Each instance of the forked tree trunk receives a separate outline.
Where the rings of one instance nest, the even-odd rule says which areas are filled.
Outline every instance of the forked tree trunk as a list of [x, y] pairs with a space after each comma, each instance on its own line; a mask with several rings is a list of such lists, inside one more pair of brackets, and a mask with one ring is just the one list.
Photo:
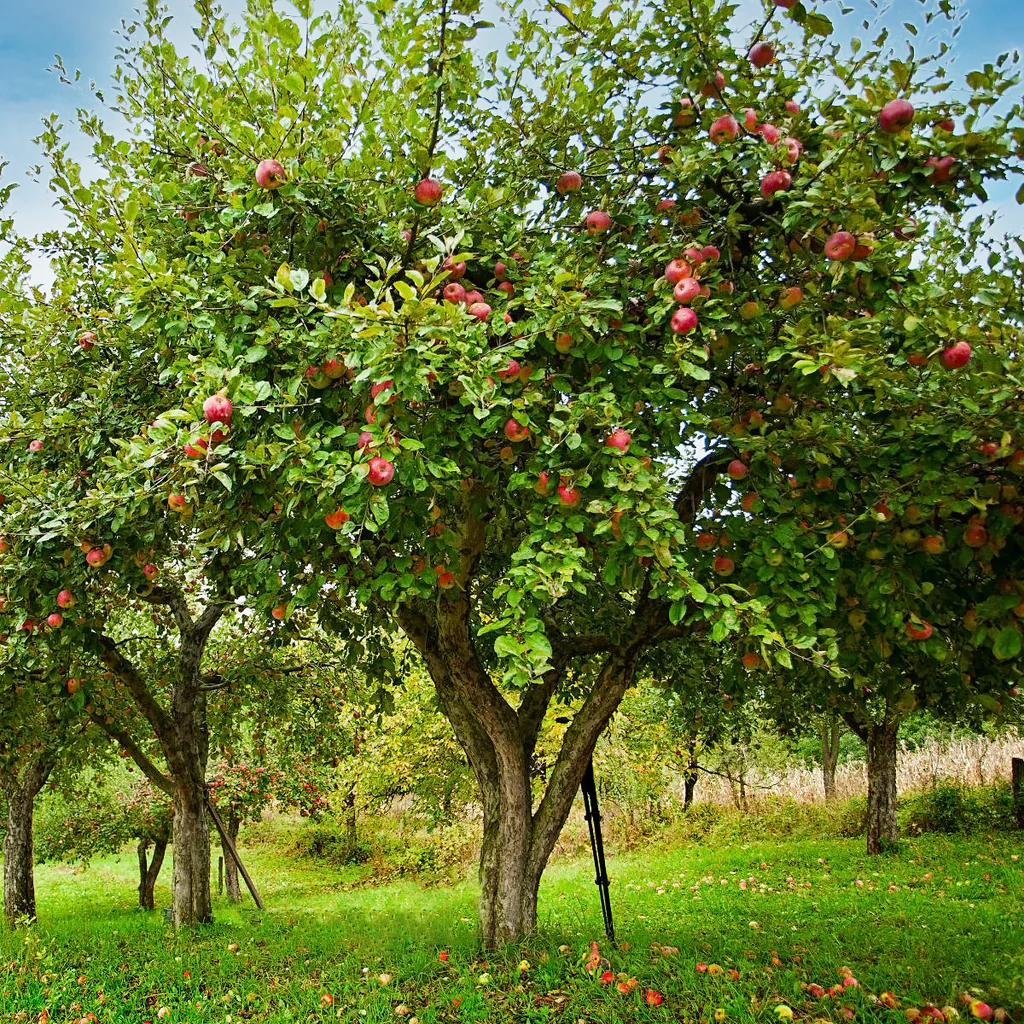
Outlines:
[[897, 817], [897, 745], [899, 722], [887, 717], [881, 724], [870, 724], [866, 729], [868, 787], [867, 854], [877, 854], [893, 848], [898, 841], [899, 835]]
[[[231, 854], [228, 845], [222, 840], [222, 852], [224, 865], [225, 883], [225, 889], [229, 902], [237, 904], [241, 899], [238, 868], [234, 858]], [[234, 813], [230, 812], [224, 826], [230, 839], [237, 849], [237, 839], [240, 828], [240, 822]]]
[[210, 876], [210, 846], [209, 823], [205, 799], [205, 785], [201, 782], [178, 782], [174, 795], [173, 841], [172, 919], [176, 927], [205, 923], [212, 919]]
[[[139, 872], [139, 904], [142, 909], [149, 910], [155, 909], [155, 887], [165, 856], [168, 843], [168, 837], [167, 833], [161, 833], [152, 842], [148, 839], [141, 839], [138, 844], [137, 849]], [[148, 857], [148, 851], [151, 844], [153, 848], [152, 857]]]
[[822, 763], [824, 792], [826, 802], [832, 802], [836, 797], [836, 778], [842, 726], [838, 719], [828, 716], [822, 719], [820, 727], [820, 735], [822, 751]]
[[36, 919], [36, 907], [34, 881], [33, 827], [34, 801], [49, 775], [52, 767], [48, 761], [38, 760], [29, 767], [20, 781], [13, 777], [3, 779], [3, 789], [7, 804], [7, 831], [3, 846], [4, 862], [4, 882], [3, 886], [4, 916], [10, 926]]

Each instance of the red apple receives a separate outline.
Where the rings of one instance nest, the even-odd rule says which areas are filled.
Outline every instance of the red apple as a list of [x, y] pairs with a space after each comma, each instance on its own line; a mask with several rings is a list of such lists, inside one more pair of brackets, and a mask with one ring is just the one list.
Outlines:
[[922, 543], [922, 547], [925, 552], [930, 555], [937, 555], [943, 553], [946, 549], [945, 538], [940, 534], [934, 534], [925, 536]]
[[889, 134], [895, 134], [901, 132], [911, 124], [914, 118], [914, 107], [907, 101], [903, 99], [894, 99], [885, 105], [878, 114], [878, 123], [881, 130]]
[[719, 556], [714, 559], [712, 568], [715, 574], [724, 577], [729, 576], [734, 572], [735, 564], [733, 560], [726, 556]]
[[549, 492], [550, 476], [547, 472], [541, 471], [538, 475], [538, 479], [534, 486], [535, 492], [543, 496], [547, 496]]
[[791, 286], [784, 289], [780, 295], [778, 302], [779, 308], [786, 310], [791, 309], [802, 301], [803, 296], [803, 292], [801, 288], [797, 286]]
[[219, 393], [205, 399], [203, 403], [203, 412], [206, 422], [211, 423], [218, 422], [230, 426], [233, 410], [232, 404], [225, 394]]
[[623, 429], [617, 428], [611, 432], [605, 442], [605, 447], [619, 450], [623, 453], [627, 452], [631, 444], [631, 435]]
[[696, 313], [689, 307], [683, 306], [676, 310], [671, 319], [670, 323], [671, 329], [674, 333], [683, 335], [688, 333], [697, 327], [698, 321]]
[[561, 504], [568, 506], [575, 506], [580, 500], [581, 496], [578, 489], [566, 483], [560, 483], [557, 489], [557, 491]]
[[673, 260], [666, 265], [664, 275], [670, 284], [676, 284], [681, 280], [690, 278], [692, 274], [692, 269], [689, 263], [685, 259], [679, 258]]
[[782, 191], [786, 191], [792, 186], [792, 177], [789, 172], [782, 170], [776, 170], [765, 175], [761, 182], [760, 189], [762, 196], [766, 198], [770, 198], [776, 193]]
[[698, 280], [692, 277], [687, 277], [677, 282], [673, 290], [673, 296], [676, 301], [683, 305], [687, 305], [695, 298], [701, 294], [701, 286]]
[[827, 241], [825, 247], [825, 255], [832, 260], [846, 260], [854, 254], [857, 246], [857, 240], [855, 235], [848, 231], [839, 231], [832, 234]]
[[982, 547], [988, 542], [988, 531], [980, 522], [972, 521], [966, 527], [963, 534], [963, 539], [966, 546], [977, 549]]
[[271, 608], [271, 615], [274, 619], [279, 621], [284, 619], [287, 613], [287, 605], [283, 604]]
[[102, 549], [95, 547], [90, 549], [86, 556], [87, 563], [92, 567], [100, 567], [105, 563], [106, 558]]
[[442, 191], [440, 184], [435, 180], [431, 178], [427, 178], [420, 181], [416, 186], [414, 192], [414, 197], [417, 202], [426, 207], [434, 207], [441, 201]]
[[739, 124], [732, 115], [727, 114], [721, 116], [714, 121], [710, 127], [709, 134], [712, 141], [718, 144], [735, 140], [739, 133]]
[[749, 467], [742, 461], [738, 459], [734, 459], [727, 465], [727, 473], [730, 478], [737, 481], [746, 477], [749, 471]]
[[449, 272], [449, 281], [459, 281], [466, 273], [467, 267], [464, 261], [453, 263], [450, 256], [444, 258], [444, 260], [441, 265], [440, 270]]
[[168, 506], [172, 512], [183, 512], [187, 507], [187, 501], [183, 494], [173, 493], [168, 496]]
[[369, 460], [367, 478], [372, 485], [379, 486], [383, 486], [389, 483], [392, 479], [394, 475], [394, 467], [393, 463], [382, 457], [374, 457]]
[[258, 185], [264, 189], [273, 190], [278, 188], [288, 180], [282, 163], [274, 159], [264, 159], [258, 165], [255, 172], [255, 178]]
[[63, 609], [71, 608], [75, 605], [76, 600], [70, 590], [64, 589], [58, 593], [56, 600], [59, 607]]
[[326, 514], [324, 518], [326, 524], [330, 529], [335, 530], [340, 529], [342, 525], [350, 519], [349, 514], [339, 507], [335, 512]]
[[191, 442], [184, 445], [183, 450], [188, 457], [199, 459], [205, 457], [208, 447], [208, 443], [205, 439], [200, 437]]
[[503, 281], [498, 284], [496, 290], [503, 293], [508, 299], [514, 296], [514, 287], [512, 283], [508, 281]]
[[483, 302], [484, 298], [482, 294], [474, 289], [467, 292], [464, 301], [467, 307], [479, 302]]
[[905, 627], [906, 635], [912, 639], [919, 640], [926, 640], [931, 636], [933, 631], [931, 624], [921, 620], [920, 625], [916, 625], [912, 622], [906, 622]]
[[147, 580], [152, 580], [157, 576], [159, 571], [156, 565], [150, 563], [144, 566], [142, 569], [143, 574]]
[[752, 46], [748, 53], [748, 58], [755, 68], [763, 68], [771, 64], [775, 56], [774, 50], [769, 43], [762, 41]]
[[478, 301], [468, 306], [468, 313], [475, 318], [481, 321], [485, 321], [492, 311], [492, 307], [484, 301]]
[[697, 114], [691, 97], [682, 97], [679, 102], [679, 109], [674, 116], [673, 123], [674, 127], [684, 128], [692, 126], [696, 122]]
[[38, 438], [33, 440], [28, 443], [28, 450], [31, 452], [38, 452], [44, 449], [44, 442]]
[[742, 656], [741, 660], [744, 668], [751, 671], [761, 668], [763, 664], [761, 656], [755, 652], [747, 652]]
[[971, 347], [966, 341], [962, 340], [946, 348], [941, 355], [941, 359], [944, 366], [949, 369], [957, 369], [961, 368], [967, 364], [971, 357], [972, 351]]
[[596, 236], [602, 234], [610, 228], [612, 223], [612, 219], [608, 213], [604, 211], [594, 211], [589, 213], [586, 219], [586, 232], [592, 236]]
[[932, 172], [928, 176], [928, 181], [934, 183], [941, 183], [947, 181], [951, 177], [953, 168], [956, 163], [955, 157], [948, 155], [941, 158], [933, 155], [928, 158], [925, 162], [926, 167], [932, 168]]
[[556, 337], [555, 344], [555, 350], [561, 354], [567, 354], [571, 351], [573, 344], [573, 340], [570, 334], [566, 333], [561, 333]]
[[498, 376], [504, 380], [509, 381], [518, 379], [521, 368], [519, 362], [512, 358], [509, 362], [507, 367], [503, 370], [498, 371]]
[[578, 192], [582, 185], [582, 178], [578, 171], [570, 170], [562, 173], [558, 178], [555, 186], [557, 191], [560, 195], [564, 195]]
[[463, 303], [466, 297], [466, 290], [462, 284], [453, 281], [444, 286], [443, 292], [443, 297], [447, 302], [456, 304]]
[[87, 351], [93, 348], [97, 340], [97, 336], [95, 332], [89, 331], [81, 334], [77, 340], [77, 344], [84, 350]]
[[529, 428], [513, 418], [509, 418], [504, 427], [505, 436], [512, 442], [521, 442], [525, 440], [529, 437]]
[[795, 115], [799, 113], [800, 108], [797, 102], [792, 99], [785, 100], [785, 109], [791, 114]]
[[47, 620], [46, 619], [48, 625], [53, 628], [59, 628], [63, 622], [63, 616], [55, 612], [48, 615]]
[[701, 95], [705, 97], [717, 96], [726, 83], [726, 79], [724, 73], [719, 70], [714, 73], [713, 79], [706, 82], [702, 86], [700, 90]]

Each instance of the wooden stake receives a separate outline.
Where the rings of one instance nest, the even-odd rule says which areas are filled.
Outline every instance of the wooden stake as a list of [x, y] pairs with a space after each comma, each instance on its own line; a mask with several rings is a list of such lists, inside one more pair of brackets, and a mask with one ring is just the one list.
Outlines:
[[233, 843], [226, 830], [214, 805], [206, 794], [206, 806], [222, 839], [224, 846], [236, 864], [257, 907], [262, 910], [264, 906], [248, 873]]

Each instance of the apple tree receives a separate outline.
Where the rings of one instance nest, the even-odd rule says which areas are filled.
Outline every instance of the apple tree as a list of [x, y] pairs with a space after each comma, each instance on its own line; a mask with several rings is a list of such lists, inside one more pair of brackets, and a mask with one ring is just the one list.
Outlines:
[[[54, 484], [19, 524], [28, 562], [81, 537], [131, 551], [175, 537], [202, 563], [205, 612], [156, 587], [181, 632], [180, 692], [199, 693], [204, 639], [229, 602], [243, 597], [285, 636], [313, 618], [380, 639], [370, 658], [382, 678], [394, 663], [387, 629], [400, 626], [416, 649], [475, 774], [484, 813], [479, 920], [486, 946], [521, 937], [535, 926], [538, 883], [598, 738], [647, 658], [673, 639], [708, 645], [738, 636], [771, 664], [829, 666], [839, 654], [831, 628], [843, 578], [834, 536], [922, 486], [950, 518], [982, 497], [969, 440], [1001, 426], [995, 457], [1011, 474], [1024, 436], [1015, 380], [1019, 333], [1012, 274], [996, 252], [985, 292], [969, 300], [981, 235], [962, 219], [992, 181], [1020, 168], [1020, 107], [999, 105], [1016, 81], [1013, 62], [1000, 57], [950, 94], [944, 51], [893, 53], [878, 39], [834, 42], [830, 20], [814, 7], [769, 5], [747, 26], [728, 3], [579, 2], [573, 9], [502, 5], [503, 36], [481, 20], [478, 0], [410, 0], [317, 14], [302, 0], [284, 13], [270, 0], [249, 0], [239, 27], [210, 7], [200, 11], [196, 56], [179, 55], [164, 35], [164, 11], [152, 6], [121, 47], [114, 92], [131, 137], [116, 140], [95, 115], [81, 118], [100, 176], [87, 187], [53, 121], [41, 137], [53, 187], [71, 225], [47, 244], [71, 312], [48, 335], [69, 350], [90, 316], [103, 343], [71, 355], [90, 362], [61, 402], [37, 403], [30, 424], [61, 435], [63, 491]], [[541, 793], [534, 795], [530, 767], [546, 711], [556, 696], [574, 712]], [[175, 826], [198, 834], [200, 781], [191, 762], [174, 768]], [[835, 506], [801, 515], [794, 491], [836, 492]], [[88, 449], [91, 477], [70, 493], [69, 453]], [[116, 670], [154, 719], [158, 713], [119, 662]], [[955, 17], [939, 4], [921, 8], [926, 26]], [[924, 240], [955, 234], [958, 260]], [[8, 473], [40, 453], [13, 446]], [[998, 658], [1000, 631], [981, 635], [980, 646]], [[52, 366], [53, 345], [30, 356]]]

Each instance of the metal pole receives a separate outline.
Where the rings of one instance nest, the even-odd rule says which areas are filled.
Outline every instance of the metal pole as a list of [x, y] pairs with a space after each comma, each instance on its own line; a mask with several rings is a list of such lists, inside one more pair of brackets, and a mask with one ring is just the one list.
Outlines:
[[588, 824], [596, 874], [595, 883], [599, 887], [605, 932], [609, 940], [614, 944], [615, 939], [610, 897], [610, 884], [606, 870], [600, 814], [597, 801], [597, 794], [592, 757], [588, 762], [581, 784], [586, 819]]

